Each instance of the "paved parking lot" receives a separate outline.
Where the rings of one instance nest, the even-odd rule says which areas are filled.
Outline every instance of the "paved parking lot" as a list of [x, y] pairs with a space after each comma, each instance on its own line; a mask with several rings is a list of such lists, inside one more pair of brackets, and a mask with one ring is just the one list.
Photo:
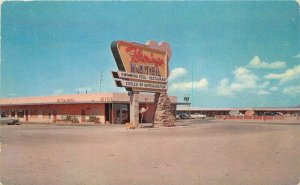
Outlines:
[[241, 123], [220, 123], [212, 121], [201, 121], [195, 120], [191, 122], [187, 121], [177, 122], [178, 127], [170, 128], [145, 128], [134, 130], [126, 130], [124, 126], [67, 126], [27, 124], [19, 125], [0, 126], [1, 132], [1, 184], [6, 185], [22, 184], [29, 185], [53, 184], [74, 185], [108, 184], [117, 185], [122, 184], [151, 185], [156, 184], [181, 185], [206, 184], [219, 185], [239, 184], [248, 185], [297, 185], [300, 181], [300, 125]]

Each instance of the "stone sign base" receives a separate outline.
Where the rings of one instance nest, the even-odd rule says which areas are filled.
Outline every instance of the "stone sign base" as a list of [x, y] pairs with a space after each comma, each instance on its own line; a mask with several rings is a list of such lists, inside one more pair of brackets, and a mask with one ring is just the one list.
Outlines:
[[[154, 117], [153, 128], [155, 124], [160, 124], [166, 127], [170, 127], [175, 126], [175, 117], [173, 113], [174, 111], [172, 108], [170, 100], [167, 94], [168, 93], [155, 93], [154, 102], [155, 111], [154, 112]], [[139, 128], [139, 92], [133, 91], [132, 91], [130, 95], [130, 123], [128, 123], [128, 125], [131, 124], [135, 126], [135, 128]], [[127, 126], [127, 124], [126, 123], [126, 128]]]
[[170, 100], [167, 94], [168, 93], [155, 93], [155, 97], [154, 102], [156, 109], [154, 119], [154, 123], [153, 127], [156, 124], [162, 124], [163, 126], [170, 127], [175, 126], [175, 121], [176, 119], [174, 115], [173, 114]]

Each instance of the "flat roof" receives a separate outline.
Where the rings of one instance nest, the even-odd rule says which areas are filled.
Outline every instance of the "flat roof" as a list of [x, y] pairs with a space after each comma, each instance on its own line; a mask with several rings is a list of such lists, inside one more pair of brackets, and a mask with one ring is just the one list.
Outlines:
[[[127, 93], [119, 93], [113, 92], [111, 93], [105, 93], [83, 94], [73, 94], [67, 95], [45, 96], [26, 97], [4, 98], [0, 98], [0, 106], [25, 105], [30, 105], [53, 104], [72, 104], [95, 103], [121, 103], [128, 102], [130, 101], [129, 97]], [[153, 94], [147, 93], [140, 93], [139, 97], [139, 101], [142, 102], [154, 102], [154, 92]], [[176, 103], [178, 97], [174, 96], [169, 96], [171, 103]]]
[[177, 106], [177, 111], [229, 111], [234, 110], [245, 111], [249, 110], [260, 111], [300, 111], [300, 107], [253, 107], [235, 108], [206, 108], [190, 107], [190, 108], [186, 106]]

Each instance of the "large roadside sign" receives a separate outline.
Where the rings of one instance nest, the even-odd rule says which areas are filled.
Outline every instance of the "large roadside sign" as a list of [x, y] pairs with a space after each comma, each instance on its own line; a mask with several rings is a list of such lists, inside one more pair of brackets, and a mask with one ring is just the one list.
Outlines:
[[115, 80], [117, 86], [121, 87], [125, 87], [127, 91], [156, 92], [167, 92], [168, 65], [168, 61], [167, 52], [161, 50], [150, 48], [149, 46], [136, 43], [129, 42], [123, 41], [114, 41], [111, 45], [111, 49], [117, 65], [119, 71], [113, 71], [112, 74]]

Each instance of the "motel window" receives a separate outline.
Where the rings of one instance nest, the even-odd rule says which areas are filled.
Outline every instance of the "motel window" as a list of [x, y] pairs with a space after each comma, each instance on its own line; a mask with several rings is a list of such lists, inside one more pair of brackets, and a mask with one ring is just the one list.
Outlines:
[[1, 117], [5, 117], [6, 115], [6, 113], [3, 109], [1, 112]]
[[31, 110], [30, 113], [30, 117], [33, 118], [37, 118], [38, 114], [38, 110]]
[[17, 110], [17, 117], [20, 118], [24, 118], [24, 110]]
[[115, 118], [114, 116], [115, 123], [120, 124], [124, 124], [129, 121], [129, 116], [128, 105], [126, 104], [114, 104], [114, 114]]
[[51, 115], [51, 111], [49, 110], [43, 110], [42, 115], [43, 118], [48, 118], [49, 116], [50, 113]]
[[15, 110], [11, 110], [11, 117], [15, 117]]

